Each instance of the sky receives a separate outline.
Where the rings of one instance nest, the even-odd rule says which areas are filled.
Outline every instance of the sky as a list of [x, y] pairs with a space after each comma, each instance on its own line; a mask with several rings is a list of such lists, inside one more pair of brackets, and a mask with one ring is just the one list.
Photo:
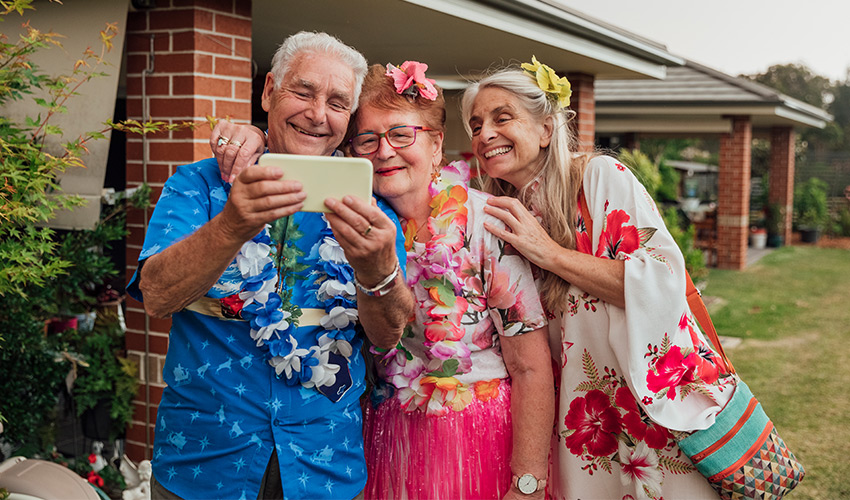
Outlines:
[[792, 63], [805, 64], [816, 74], [835, 80], [846, 80], [850, 59], [850, 0], [643, 0], [555, 0], [567, 6], [601, 20], [666, 45], [668, 52], [732, 75], [762, 73], [771, 65]]

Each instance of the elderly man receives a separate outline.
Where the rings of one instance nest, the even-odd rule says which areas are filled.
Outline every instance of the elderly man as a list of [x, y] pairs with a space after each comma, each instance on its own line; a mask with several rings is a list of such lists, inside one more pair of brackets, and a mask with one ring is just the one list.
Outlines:
[[[414, 305], [398, 267], [405, 250], [397, 218], [386, 205], [350, 197], [325, 201], [335, 214], [299, 213], [306, 195], [299, 182], [286, 179], [278, 168], [254, 166], [243, 170], [231, 183], [222, 180], [214, 158], [178, 168], [166, 184], [151, 219], [138, 267], [127, 291], [143, 302], [149, 315], [173, 319], [163, 377], [166, 382], [156, 421], [153, 466], [153, 496], [168, 498], [355, 498], [367, 480], [363, 455], [359, 398], [364, 389], [361, 328], [375, 345], [387, 348], [395, 346]], [[302, 32], [288, 38], [277, 51], [263, 91], [262, 106], [269, 113], [268, 148], [275, 153], [332, 155], [343, 137], [367, 68], [364, 56], [327, 34]], [[238, 146], [237, 139], [221, 137], [216, 144]], [[388, 239], [395, 242], [396, 253], [384, 251]]]

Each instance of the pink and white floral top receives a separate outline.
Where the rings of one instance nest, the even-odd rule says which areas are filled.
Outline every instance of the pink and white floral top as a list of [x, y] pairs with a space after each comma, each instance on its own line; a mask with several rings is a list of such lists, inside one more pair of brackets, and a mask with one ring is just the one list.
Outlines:
[[[504, 227], [501, 221], [484, 213], [483, 208], [489, 195], [467, 187], [464, 179], [463, 190], [456, 189], [460, 182], [445, 184], [431, 193], [448, 192], [449, 203], [440, 206], [453, 207], [454, 212], [445, 211], [446, 219], [460, 225], [454, 235], [451, 230], [442, 241], [451, 241], [455, 251], [426, 252], [426, 244], [409, 238], [407, 277], [417, 301], [414, 320], [408, 326], [397, 348], [377, 355], [378, 375], [395, 389], [393, 397], [398, 397], [405, 411], [424, 411], [433, 416], [462, 410], [475, 398], [486, 401], [498, 396], [499, 382], [509, 376], [500, 352], [499, 335], [520, 335], [547, 325], [546, 315], [540, 302], [529, 263], [511, 247], [485, 229], [483, 223]], [[458, 293], [449, 293], [450, 287], [439, 289], [434, 287], [435, 281], [445, 278], [447, 282], [456, 282]], [[466, 165], [455, 163], [443, 169], [444, 178], [457, 168], [463, 172]], [[452, 320], [439, 323], [440, 316]], [[433, 216], [431, 224], [440, 224]]]
[[715, 355], [695, 323], [686, 303], [685, 267], [682, 254], [666, 228], [653, 200], [629, 169], [612, 158], [603, 156], [590, 160], [583, 181], [583, 192], [592, 222], [593, 235], [587, 233], [583, 218], [578, 219], [577, 250], [603, 258], [625, 261], [625, 308], [610, 305], [573, 286], [567, 296], [567, 312], [550, 322], [550, 338], [553, 356], [560, 357], [559, 398], [550, 492], [554, 498], [601, 498], [612, 499], [665, 498], [717, 498], [716, 494], [677, 446], [669, 430], [688, 431], [707, 428], [732, 395], [734, 381], [720, 376]]

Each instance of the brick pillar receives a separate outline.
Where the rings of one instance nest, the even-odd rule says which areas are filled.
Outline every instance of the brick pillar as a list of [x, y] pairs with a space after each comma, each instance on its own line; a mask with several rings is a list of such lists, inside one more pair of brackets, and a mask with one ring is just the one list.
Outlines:
[[594, 76], [581, 73], [568, 73], [567, 77], [571, 84], [572, 94], [570, 108], [577, 113], [572, 123], [577, 142], [577, 151], [590, 152], [595, 148], [595, 105]]
[[771, 131], [771, 153], [769, 175], [768, 202], [772, 204], [777, 204], [785, 208], [785, 216], [780, 233], [787, 245], [791, 243], [795, 165], [795, 133], [793, 127], [773, 127]]
[[746, 264], [749, 214], [752, 130], [749, 116], [731, 116], [732, 131], [721, 135], [720, 140], [719, 174], [718, 183], [718, 268], [742, 270]]
[[[127, 114], [129, 119], [168, 122], [204, 122], [208, 116], [228, 117], [237, 122], [251, 122], [251, 2], [244, 0], [225, 0], [214, 2], [198, 2], [191, 0], [157, 0], [157, 8], [129, 12], [127, 27]], [[155, 414], [163, 389], [162, 368], [168, 344], [169, 321], [146, 317], [142, 304], [128, 297], [126, 345], [129, 357], [139, 363], [141, 387], [134, 404], [136, 411], [127, 432], [127, 453], [134, 460], [150, 458], [156, 419]], [[165, 181], [178, 166], [211, 156], [208, 144], [210, 129], [202, 123], [194, 131], [188, 129], [149, 135], [145, 139], [127, 134], [127, 187], [132, 188], [146, 181], [152, 188], [154, 202], [158, 199]], [[150, 209], [146, 214], [138, 210], [128, 215], [127, 262], [127, 279], [133, 275], [141, 248]], [[150, 405], [146, 405], [148, 386]], [[149, 353], [146, 357], [146, 336]]]

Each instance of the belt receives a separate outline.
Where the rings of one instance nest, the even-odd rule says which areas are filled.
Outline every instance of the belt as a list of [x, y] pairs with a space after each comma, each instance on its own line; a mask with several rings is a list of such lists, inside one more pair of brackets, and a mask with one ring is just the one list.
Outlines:
[[[204, 296], [183, 308], [186, 310], [223, 320], [230, 321], [246, 321], [243, 319], [223, 315], [221, 300], [215, 298]], [[313, 308], [301, 308], [301, 315], [298, 320], [298, 326], [320, 326], [320, 321], [326, 314], [325, 309]]]

